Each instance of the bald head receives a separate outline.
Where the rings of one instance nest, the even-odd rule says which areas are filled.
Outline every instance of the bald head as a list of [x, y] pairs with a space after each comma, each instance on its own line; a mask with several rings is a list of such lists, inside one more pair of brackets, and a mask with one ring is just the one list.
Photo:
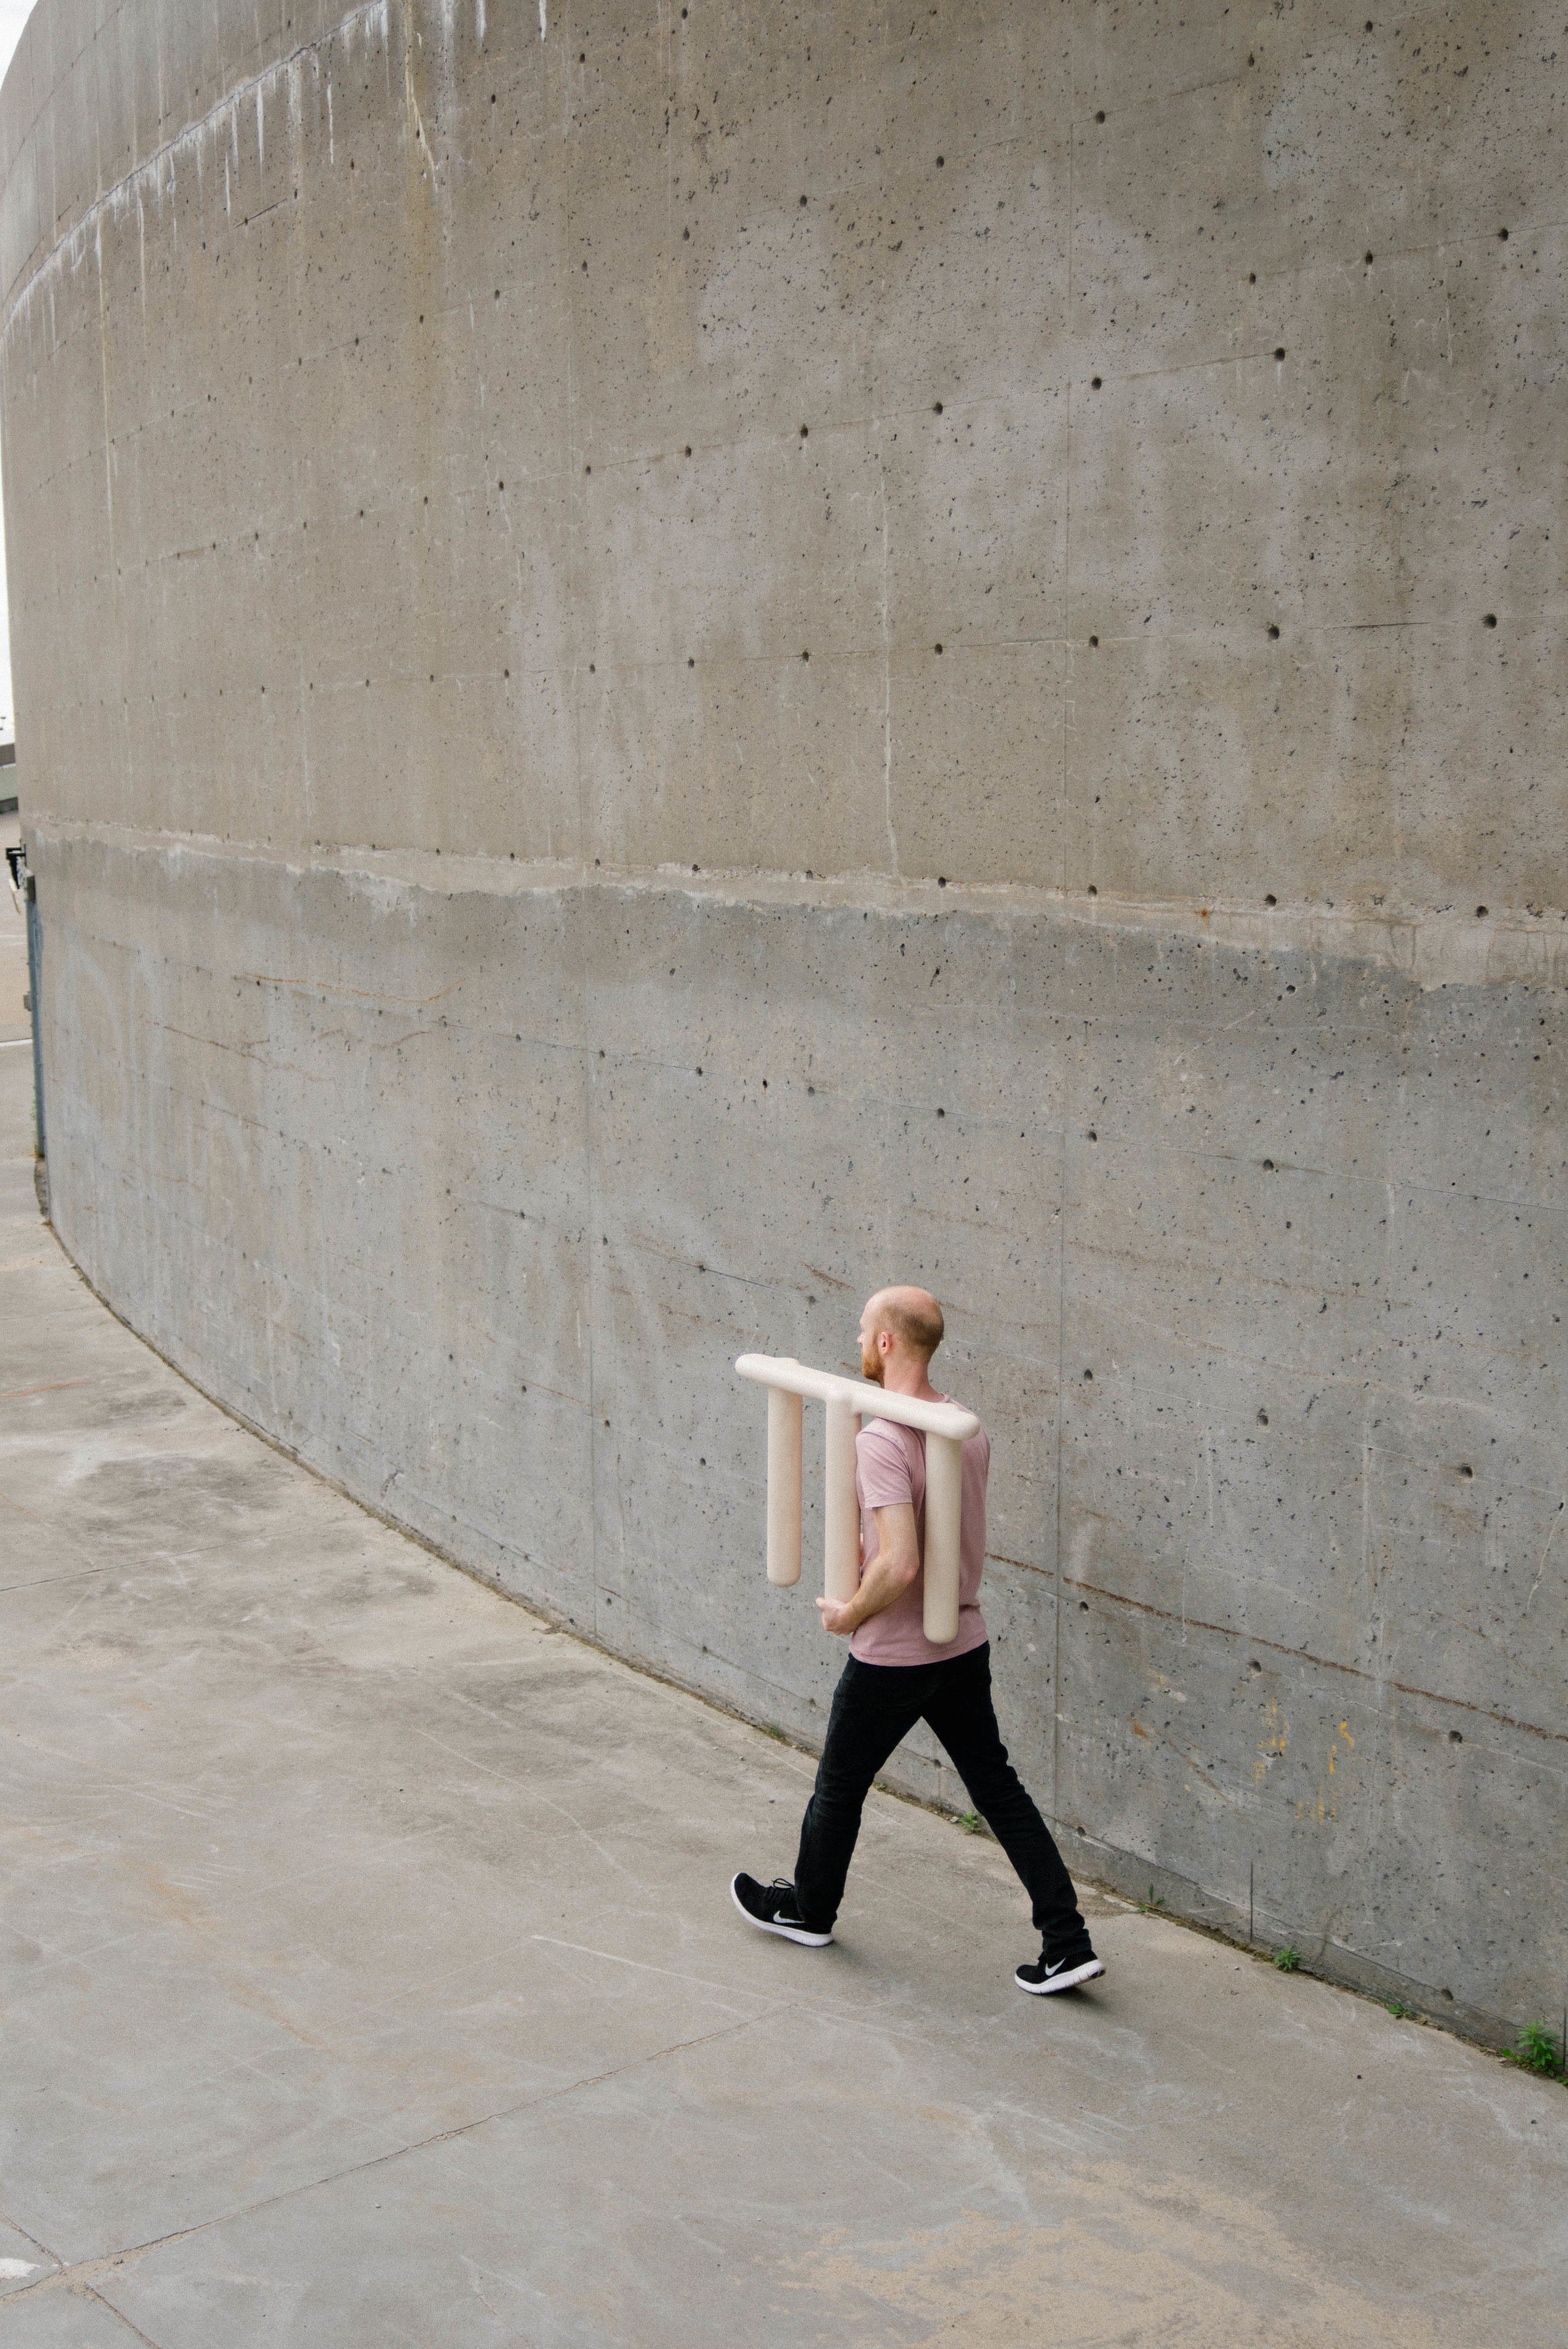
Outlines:
[[896, 1356], [910, 1370], [918, 1370], [923, 1381], [931, 1357], [943, 1340], [944, 1326], [941, 1305], [928, 1291], [914, 1286], [894, 1285], [874, 1294], [862, 1313], [860, 1334], [863, 1375], [881, 1383], [890, 1360]]

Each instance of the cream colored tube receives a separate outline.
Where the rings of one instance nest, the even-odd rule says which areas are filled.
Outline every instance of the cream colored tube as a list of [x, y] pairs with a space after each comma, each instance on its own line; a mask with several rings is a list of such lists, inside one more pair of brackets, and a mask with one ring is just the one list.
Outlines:
[[962, 1443], [953, 1438], [928, 1433], [925, 1439], [925, 1484], [923, 1630], [928, 1640], [942, 1646], [955, 1640], [958, 1631], [960, 1588], [959, 1576], [962, 1495]]
[[861, 1416], [847, 1402], [834, 1397], [826, 1401], [826, 1442], [824, 1595], [840, 1605], [854, 1598], [860, 1577], [860, 1515], [856, 1489], [856, 1440]]
[[768, 1402], [767, 1571], [769, 1584], [787, 1588], [798, 1582], [801, 1574], [802, 1463], [802, 1399], [798, 1395], [770, 1387]]
[[888, 1392], [878, 1384], [811, 1369], [790, 1358], [743, 1355], [736, 1361], [737, 1372], [749, 1380], [813, 1399], [849, 1402], [861, 1416], [882, 1416], [920, 1430], [965, 1440], [979, 1432], [981, 1423], [974, 1413], [952, 1402], [922, 1400]]

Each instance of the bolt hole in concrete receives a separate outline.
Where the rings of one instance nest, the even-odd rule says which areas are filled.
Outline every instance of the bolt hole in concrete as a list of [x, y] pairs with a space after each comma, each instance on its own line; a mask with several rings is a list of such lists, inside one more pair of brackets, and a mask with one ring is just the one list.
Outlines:
[[1487, 918], [1490, 909], [1484, 905], [1480, 905], [1476, 907], [1476, 916], [1477, 919]]
[[1088, 642], [1091, 648], [1098, 648], [1099, 642], [1098, 635], [1090, 635]]
[[1508, 241], [1510, 232], [1505, 226], [1499, 230], [1498, 234], [1500, 241]]
[[1286, 355], [1284, 347], [1274, 347], [1274, 357], [1276, 361], [1282, 361]]
[[1098, 1133], [1096, 1129], [1088, 1129], [1087, 1134], [1087, 1140], [1092, 1143], [1098, 1143]]
[[939, 641], [934, 647], [934, 650], [935, 654], [940, 655], [944, 653], [944, 645]]
[[1271, 639], [1277, 639], [1280, 634], [1279, 626], [1275, 624], [1270, 624], [1267, 633]]
[[1265, 1426], [1269, 1425], [1269, 1415], [1266, 1409], [1260, 1409], [1257, 1414], [1257, 1421], [1260, 1425]]
[[1254, 1674], [1261, 1674], [1263, 1668], [1259, 1660], [1250, 1660], [1248, 1666], [1249, 1672]]
[[1265, 895], [1264, 902], [1266, 906], [1273, 907], [1277, 905], [1277, 898], [1274, 894], [1270, 893]]
[[937, 400], [934, 405], [934, 412], [940, 416], [944, 411], [944, 404], [941, 400]]
[[939, 154], [936, 160], [936, 168], [944, 168], [944, 156]]
[[1103, 109], [1097, 111], [1095, 119], [1098, 123], [1103, 124], [1106, 119], [1106, 115]]
[[1091, 388], [1097, 390], [1102, 387], [1102, 378], [1097, 375], [1091, 378]]
[[1364, 255], [1364, 264], [1368, 266], [1372, 264], [1375, 257], [1372, 252], [1368, 251]]
[[809, 437], [809, 427], [803, 423], [799, 429], [799, 437], [802, 440]]
[[688, 458], [692, 456], [693, 451], [690, 444], [686, 444], [684, 450], [685, 456]]
[[1085, 1382], [1092, 1382], [1094, 1378], [1092, 1368], [1086, 1368], [1083, 1373], [1083, 1379]]
[[1098, 889], [1096, 885], [1088, 884], [1087, 894], [1090, 896], [1098, 896]]
[[1255, 285], [1256, 281], [1256, 272], [1249, 272], [1248, 283]]
[[1489, 628], [1495, 628], [1498, 624], [1496, 614], [1488, 613], [1483, 617], [1483, 626]]
[[1449, 1742], [1452, 1744], [1457, 1744], [1463, 1742], [1462, 1733], [1456, 1730], [1450, 1730], [1448, 1733]]
[[1472, 1465], [1466, 1464], [1460, 1466], [1460, 1473], [1461, 1476], [1467, 1479], [1472, 1478], [1474, 1474]]
[[1262, 1162], [1263, 1171], [1275, 1171], [1275, 1163], [1270, 1158], [1266, 1158]]

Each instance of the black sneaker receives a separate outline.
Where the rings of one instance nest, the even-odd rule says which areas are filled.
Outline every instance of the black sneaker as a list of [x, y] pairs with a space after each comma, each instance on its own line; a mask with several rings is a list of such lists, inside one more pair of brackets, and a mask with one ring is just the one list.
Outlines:
[[743, 1872], [732, 1879], [731, 1897], [741, 1914], [760, 1929], [810, 1947], [824, 1947], [832, 1941], [831, 1932], [813, 1930], [799, 1917], [794, 1885], [782, 1878], [767, 1887]]
[[1018, 1966], [1014, 1976], [1018, 1988], [1031, 1994], [1046, 1994], [1075, 1988], [1106, 1972], [1105, 1966], [1086, 1940], [1077, 1951], [1052, 1960], [1043, 1948], [1038, 1961]]

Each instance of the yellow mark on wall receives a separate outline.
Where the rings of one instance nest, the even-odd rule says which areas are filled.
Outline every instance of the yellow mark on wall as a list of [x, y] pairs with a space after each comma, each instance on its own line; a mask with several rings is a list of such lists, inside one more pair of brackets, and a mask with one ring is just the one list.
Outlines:
[[[1331, 1740], [1327, 1757], [1326, 1778], [1320, 1787], [1315, 1802], [1299, 1801], [1295, 1814], [1298, 1820], [1308, 1820], [1320, 1824], [1337, 1819], [1336, 1794], [1331, 1793], [1326, 1785], [1326, 1779], [1335, 1776], [1337, 1754], [1337, 1741]], [[1345, 1723], [1341, 1722], [1338, 1733], [1348, 1747], [1353, 1748], [1355, 1741]]]
[[1281, 1713], [1277, 1699], [1269, 1698], [1266, 1709], [1266, 1719], [1269, 1733], [1259, 1741], [1258, 1756], [1254, 1764], [1254, 1785], [1261, 1785], [1265, 1777], [1271, 1761], [1277, 1756], [1283, 1756], [1286, 1751], [1288, 1726]]

